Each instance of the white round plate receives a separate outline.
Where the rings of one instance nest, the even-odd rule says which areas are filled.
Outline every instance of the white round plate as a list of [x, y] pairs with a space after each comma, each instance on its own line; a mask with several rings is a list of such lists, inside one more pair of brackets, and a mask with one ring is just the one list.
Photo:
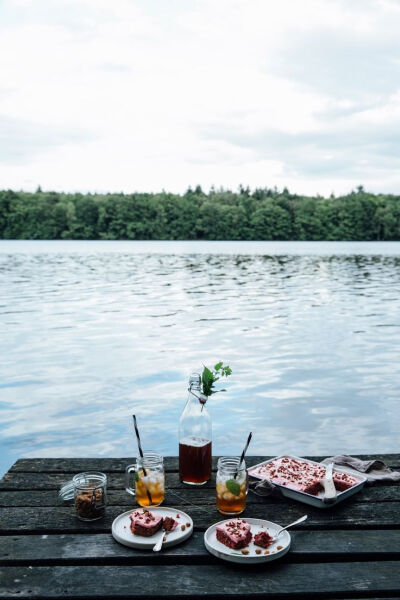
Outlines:
[[[120, 515], [113, 521], [112, 528], [112, 534], [115, 540], [123, 545], [139, 549], [147, 550], [151, 550], [161, 535], [161, 530], [159, 530], [153, 535], [148, 537], [135, 535], [131, 532], [129, 515], [141, 507], [136, 507]], [[163, 548], [173, 546], [182, 542], [191, 536], [193, 531], [193, 522], [190, 516], [186, 513], [180, 510], [174, 508], [162, 507], [152, 507], [147, 509], [154, 513], [159, 513], [163, 518], [168, 516], [173, 518], [179, 523], [175, 530], [168, 533], [166, 539], [162, 546]], [[182, 525], [186, 526], [184, 531], [180, 530]], [[185, 525], [189, 522], [189, 527]]]
[[[282, 557], [289, 551], [291, 542], [290, 535], [287, 530], [283, 531], [278, 540], [266, 549], [256, 546], [253, 541], [246, 547], [250, 554], [242, 554], [240, 550], [230, 549], [216, 539], [216, 527], [227, 521], [231, 521], [233, 518], [216, 523], [208, 528], [204, 535], [204, 542], [207, 549], [210, 553], [221, 559], [231, 562], [246, 564], [256, 564], [275, 560]], [[244, 518], [251, 526], [251, 532], [254, 540], [254, 535], [262, 531], [267, 531], [271, 536], [275, 536], [281, 528], [281, 526], [266, 520], [254, 518]], [[261, 554], [256, 554], [256, 549], [261, 550]], [[268, 550], [268, 554], [263, 553]], [[278, 551], [278, 546], [281, 547]]]

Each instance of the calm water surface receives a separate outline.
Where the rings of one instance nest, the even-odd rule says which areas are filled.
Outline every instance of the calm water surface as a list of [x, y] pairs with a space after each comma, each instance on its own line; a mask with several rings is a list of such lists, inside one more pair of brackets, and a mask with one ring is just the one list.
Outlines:
[[0, 241], [0, 474], [20, 456], [133, 456], [135, 452], [131, 414], [137, 413], [145, 448], [177, 455], [177, 422], [186, 400], [187, 375], [192, 370], [224, 359], [234, 371], [227, 383], [228, 392], [211, 398], [208, 405], [213, 418], [214, 453], [239, 453], [249, 430], [253, 430], [252, 454], [364, 452], [400, 451], [400, 243], [168, 242], [48, 242]]

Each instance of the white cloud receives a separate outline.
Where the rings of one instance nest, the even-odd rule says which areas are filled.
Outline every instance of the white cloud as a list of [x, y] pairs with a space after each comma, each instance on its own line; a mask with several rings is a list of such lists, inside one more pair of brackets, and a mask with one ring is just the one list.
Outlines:
[[399, 191], [400, 183], [395, 132], [399, 125], [400, 5], [391, 1], [295, 0], [272, 1], [260, 0], [176, 0], [171, 2], [130, 0], [5, 0], [0, 11], [0, 187], [33, 189], [38, 183], [45, 189], [114, 191], [161, 190], [182, 191], [189, 185], [236, 187], [240, 183], [252, 186], [288, 186], [299, 193], [343, 193], [360, 183], [376, 191]]

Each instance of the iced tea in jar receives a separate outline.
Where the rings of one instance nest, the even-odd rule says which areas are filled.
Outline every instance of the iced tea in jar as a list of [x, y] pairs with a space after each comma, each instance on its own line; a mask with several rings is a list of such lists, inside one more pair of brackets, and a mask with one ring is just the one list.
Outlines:
[[136, 501], [141, 507], [158, 506], [164, 501], [165, 479], [163, 459], [162, 455], [151, 452], [145, 452], [143, 457], [138, 457], [136, 465], [131, 465], [126, 468], [126, 491], [131, 494], [136, 496]]
[[218, 469], [216, 477], [216, 505], [219, 512], [225, 515], [238, 515], [242, 513], [246, 506], [246, 497], [248, 486], [248, 477], [245, 463], [244, 461], [239, 465], [240, 458], [236, 457], [221, 457], [218, 461]]

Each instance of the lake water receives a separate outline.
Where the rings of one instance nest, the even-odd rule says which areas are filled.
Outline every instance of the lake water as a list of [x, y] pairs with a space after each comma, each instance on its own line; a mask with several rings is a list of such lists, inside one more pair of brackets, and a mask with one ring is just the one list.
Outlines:
[[250, 430], [254, 433], [249, 454], [295, 454], [386, 452], [400, 451], [400, 243], [294, 242], [54, 242], [0, 241], [0, 473], [21, 456], [134, 456], [136, 451], [131, 414], [137, 413], [144, 448], [177, 455], [177, 423], [186, 399], [187, 378], [190, 372], [223, 359], [234, 371], [226, 383], [228, 391], [211, 397], [208, 406], [213, 418], [213, 453], [239, 453]]

